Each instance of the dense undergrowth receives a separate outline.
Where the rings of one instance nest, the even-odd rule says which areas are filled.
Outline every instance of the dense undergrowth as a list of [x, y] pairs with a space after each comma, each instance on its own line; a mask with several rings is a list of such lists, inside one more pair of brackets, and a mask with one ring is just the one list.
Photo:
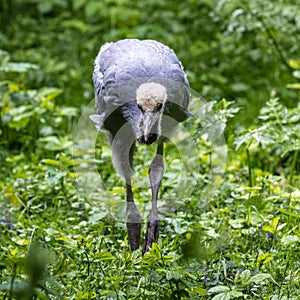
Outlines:
[[[150, 1], [148, 9], [130, 11], [128, 1], [108, 1], [101, 7], [94, 0], [82, 1], [51, 1], [45, 2], [27, 1], [32, 9], [25, 18], [18, 14], [14, 22], [9, 18], [12, 8], [22, 11], [23, 1], [3, 1], [6, 19], [5, 33], [1, 33], [0, 78], [0, 299], [265, 299], [276, 300], [299, 299], [300, 279], [300, 230], [299, 226], [300, 190], [300, 120], [299, 87], [300, 58], [297, 43], [292, 47], [299, 24], [292, 0], [289, 5], [276, 1], [272, 4], [264, 4], [265, 10], [254, 10], [254, 1], [247, 5], [242, 1], [215, 1], [214, 6], [203, 0], [199, 6], [188, 0], [185, 7], [167, 6], [167, 2]], [[74, 149], [80, 116], [92, 97], [91, 74], [93, 57], [99, 44], [98, 33], [105, 33], [100, 40], [128, 37], [157, 38], [175, 48], [186, 67], [192, 87], [214, 101], [202, 102], [201, 111], [184, 124], [196, 146], [197, 172], [186, 172], [182, 179], [182, 164], [194, 166], [193, 156], [181, 155], [173, 142], [165, 146], [166, 171], [160, 196], [161, 231], [158, 244], [154, 244], [150, 252], [143, 256], [139, 250], [133, 253], [129, 250], [124, 215], [125, 190], [123, 181], [113, 170], [108, 143], [104, 135], [98, 134], [95, 153], [88, 143]], [[155, 148], [138, 147], [135, 162], [136, 179], [147, 181], [147, 170]], [[150, 190], [137, 184], [134, 188], [135, 198], [145, 218], [149, 212]], [[223, 147], [213, 144], [210, 136], [211, 127], [226, 137], [227, 159]], [[203, 20], [196, 17], [196, 6], [205, 16]], [[194, 39], [200, 24], [204, 36]], [[100, 27], [95, 25], [102, 18], [106, 20]], [[89, 185], [82, 184], [81, 178], [88, 179]], [[101, 175], [94, 178], [91, 168]], [[201, 101], [194, 95], [192, 103]], [[148, 14], [154, 6], [156, 13]], [[155, 30], [157, 26], [164, 29], [160, 32]], [[179, 17], [172, 24], [174, 14]], [[76, 15], [73, 21], [70, 12]]]
[[[61, 90], [45, 87], [31, 91], [23, 87], [23, 82], [8, 80], [1, 83], [2, 102], [1, 113], [1, 133], [4, 137], [1, 150], [1, 279], [0, 292], [4, 298], [11, 299], [13, 295], [20, 299], [28, 298], [49, 299], [176, 299], [208, 297], [215, 299], [247, 298], [268, 299], [296, 299], [299, 288], [299, 218], [300, 184], [298, 155], [299, 149], [300, 106], [289, 110], [276, 98], [270, 99], [262, 109], [257, 119], [256, 125], [237, 134], [231, 134], [228, 143], [229, 156], [224, 177], [216, 179], [209, 191], [204, 190], [210, 181], [209, 175], [211, 164], [211, 146], [205, 131], [199, 132], [199, 120], [195, 119], [189, 125], [191, 130], [197, 137], [201, 176], [194, 190], [181, 199], [172, 189], [180, 173], [180, 167], [174, 167], [166, 176], [160, 202], [162, 222], [159, 244], [154, 244], [151, 251], [142, 258], [140, 250], [133, 253], [129, 251], [124, 221], [118, 212], [124, 201], [123, 183], [112, 170], [107, 143], [101, 143], [97, 159], [101, 167], [101, 175], [107, 183], [106, 194], [100, 189], [98, 194], [88, 198], [76, 180], [73, 166], [82, 162], [72, 156], [72, 138], [64, 132], [62, 125], [78, 117], [78, 110], [73, 107], [57, 106], [55, 101]], [[215, 120], [221, 121], [223, 125], [240, 110], [231, 103], [223, 100], [211, 105], [207, 104], [206, 115], [213, 106]], [[144, 161], [151, 160], [151, 152], [141, 148], [143, 155], [136, 154], [136, 173], [143, 173]], [[136, 192], [138, 204], [148, 207], [149, 189], [137, 188]], [[18, 71], [24, 77], [33, 66], [21, 64], [7, 65], [8, 71]], [[167, 146], [167, 164], [173, 165], [178, 158], [172, 144]]]

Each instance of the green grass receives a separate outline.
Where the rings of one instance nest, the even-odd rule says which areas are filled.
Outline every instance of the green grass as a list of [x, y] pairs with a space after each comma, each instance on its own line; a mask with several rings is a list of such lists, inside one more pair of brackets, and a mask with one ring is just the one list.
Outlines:
[[[217, 1], [153, 1], [135, 3], [127, 0], [105, 1], [58, 0], [40, 1], [3, 0], [0, 5], [1, 40], [0, 65], [0, 298], [5, 300], [20, 299], [207, 299], [220, 300], [237, 299], [298, 300], [300, 285], [300, 227], [300, 170], [299, 41], [299, 8], [295, 1]], [[141, 256], [141, 249], [132, 253], [129, 248], [125, 223], [125, 182], [117, 175], [112, 166], [109, 146], [105, 134], [95, 132], [87, 116], [93, 108], [93, 90], [91, 78], [94, 57], [103, 42], [131, 37], [159, 40], [174, 49], [184, 66], [192, 87], [208, 99], [227, 99], [206, 102], [194, 91], [191, 106], [193, 118], [187, 120], [176, 138], [165, 146], [165, 173], [159, 197], [161, 224], [159, 240], [146, 255]], [[135, 158], [134, 196], [145, 222], [149, 212], [151, 195], [148, 186], [148, 169], [156, 147], [139, 146]], [[143, 223], [142, 236], [146, 232]]]
[[[29, 91], [12, 82], [0, 84], [7, 105], [2, 107], [2, 135], [6, 137], [2, 142], [1, 154], [0, 211], [1, 237], [0, 294], [3, 299], [224, 299], [298, 299], [300, 254], [299, 249], [300, 238], [299, 219], [300, 190], [299, 161], [297, 154], [299, 150], [299, 108], [288, 109], [277, 99], [271, 99], [261, 111], [255, 126], [238, 133], [227, 132], [228, 157], [224, 176], [210, 176], [214, 160], [218, 161], [213, 145], [205, 129], [218, 121], [223, 131], [229, 118], [233, 118], [239, 112], [235, 105], [224, 100], [215, 103], [203, 104], [203, 113], [188, 121], [185, 125], [196, 146], [198, 161], [197, 177], [192, 173], [183, 175], [187, 182], [192, 182], [193, 186], [178, 183], [182, 170], [181, 164], [188, 164], [189, 160], [178, 149], [174, 143], [166, 145], [166, 160], [167, 170], [160, 195], [161, 232], [158, 244], [154, 244], [150, 252], [142, 257], [141, 250], [130, 253], [124, 219], [125, 191], [123, 182], [114, 171], [110, 159], [109, 147], [104, 136], [98, 137], [96, 153], [99, 174], [97, 178], [92, 178], [97, 186], [96, 190], [86, 190], [75, 176], [83, 176], [92, 166], [93, 149], [78, 150], [76, 160], [72, 155], [73, 138], [60, 125], [69, 119], [78, 120], [78, 110], [73, 108], [62, 108], [54, 102], [59, 93], [54, 89]], [[146, 180], [148, 165], [143, 163], [151, 161], [154, 149], [139, 146], [135, 162], [136, 173]], [[150, 192], [143, 186], [136, 186], [133, 192], [144, 217], [149, 213]], [[77, 169], [83, 164], [88, 167]], [[204, 118], [209, 115], [209, 121]]]

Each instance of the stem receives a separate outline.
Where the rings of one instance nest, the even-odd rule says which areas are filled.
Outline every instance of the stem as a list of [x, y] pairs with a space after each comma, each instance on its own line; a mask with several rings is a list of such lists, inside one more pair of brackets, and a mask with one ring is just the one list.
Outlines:
[[171, 281], [169, 281], [169, 282], [170, 287], [173, 295], [174, 291]]
[[2, 107], [0, 104], [0, 132], [2, 136], [3, 129], [2, 116], [1, 118], [2, 114]]
[[175, 283], [177, 292], [177, 298], [180, 300], [181, 298], [181, 296], [179, 292], [179, 286], [177, 282]]
[[298, 160], [298, 155], [299, 151], [297, 150], [295, 150], [293, 157], [291, 168], [289, 181], [289, 185], [293, 185], [293, 180], [294, 172], [296, 168], [297, 158]]
[[249, 183], [249, 187], [253, 187], [252, 172], [251, 163], [250, 154], [249, 147], [247, 147], [246, 150], [247, 157], [248, 169]]
[[280, 45], [276, 39], [273, 33], [270, 28], [266, 25], [265, 21], [260, 16], [256, 16], [256, 18], [260, 21], [266, 32], [268, 36], [271, 40], [274, 47], [283, 64], [290, 70], [292, 70], [292, 69], [287, 60], [282, 50]]
[[90, 263], [88, 255], [86, 251], [84, 251], [84, 254], [87, 260], [87, 271], [89, 277], [90, 275]]
[[117, 288], [114, 289], [116, 290], [114, 290], [116, 294], [118, 300], [119, 298], [120, 300]]
[[13, 271], [11, 279], [10, 289], [9, 294], [9, 300], [10, 300], [14, 299], [12, 298], [13, 294], [13, 287], [16, 275], [16, 264], [13, 264]]

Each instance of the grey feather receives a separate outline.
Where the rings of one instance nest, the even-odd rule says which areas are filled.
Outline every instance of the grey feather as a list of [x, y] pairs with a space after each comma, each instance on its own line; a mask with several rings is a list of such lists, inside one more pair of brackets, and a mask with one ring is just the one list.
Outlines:
[[103, 127], [104, 118], [104, 114], [100, 114], [102, 115], [90, 115], [89, 117], [95, 124], [95, 126], [97, 130], [101, 130]]
[[[125, 39], [114, 43], [107, 43], [102, 46], [95, 60], [93, 78], [95, 93], [97, 111], [102, 116], [101, 121], [96, 123], [98, 128], [110, 130], [105, 124], [105, 120], [113, 111], [127, 103], [135, 100], [136, 90], [140, 84], [151, 81], [163, 84], [166, 88], [168, 97], [167, 101], [176, 103], [184, 111], [186, 111], [189, 103], [189, 84], [185, 74], [181, 63], [172, 49], [156, 41], [152, 40]], [[169, 115], [176, 114], [176, 111], [172, 112], [173, 106], [169, 104]], [[168, 104], [166, 108], [168, 111]]]
[[91, 115], [90, 119], [94, 122], [98, 130], [108, 130], [109, 134], [114, 168], [126, 180], [126, 222], [130, 246], [132, 250], [138, 249], [140, 238], [141, 218], [137, 208], [134, 203], [133, 194], [131, 186], [131, 178], [133, 170], [133, 159], [136, 142], [150, 144], [158, 141], [157, 153], [149, 168], [149, 175], [152, 193], [152, 209], [148, 219], [143, 254], [151, 248], [153, 242], [157, 242], [159, 233], [159, 217], [157, 213], [157, 197], [163, 174], [164, 167], [163, 160], [163, 141], [170, 139], [179, 122], [183, 121], [189, 117], [188, 109], [189, 99], [189, 84], [181, 64], [173, 50], [154, 40], [145, 40], [127, 39], [112, 43], [108, 43], [101, 47], [100, 51], [95, 60], [93, 78], [96, 101], [97, 115]]

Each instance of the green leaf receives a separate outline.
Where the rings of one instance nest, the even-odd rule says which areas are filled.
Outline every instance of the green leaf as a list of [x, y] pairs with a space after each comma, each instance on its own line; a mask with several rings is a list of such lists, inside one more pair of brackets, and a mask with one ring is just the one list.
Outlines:
[[71, 142], [73, 141], [68, 140], [68, 137], [63, 137], [59, 139], [58, 137], [54, 136], [46, 136], [48, 137], [41, 138], [38, 140], [42, 143], [44, 143], [43, 147], [48, 150], [52, 151], [56, 151], [65, 150], [71, 147], [73, 143]]
[[251, 275], [251, 274], [250, 270], [244, 270], [240, 275], [241, 280], [243, 284], [247, 282], [249, 279]]
[[240, 82], [236, 83], [234, 83], [230, 85], [230, 88], [235, 92], [244, 92], [250, 89], [250, 86], [248, 84]]
[[230, 299], [243, 296], [243, 293], [235, 290], [231, 290], [229, 287], [223, 286], [217, 286], [208, 290], [208, 293], [212, 294], [213, 293], [219, 293], [212, 298], [214, 300], [230, 300]]
[[300, 83], [295, 83], [291, 84], [287, 84], [287, 88], [294, 89], [300, 89]]
[[234, 290], [230, 291], [232, 292], [229, 292], [231, 298], [243, 297], [244, 294], [242, 292]]
[[267, 279], [271, 279], [273, 277], [270, 274], [266, 273], [262, 273], [255, 275], [250, 278], [247, 282], [247, 284], [257, 283], [263, 281]]
[[34, 114], [35, 112], [32, 108], [32, 106], [27, 105], [21, 105], [21, 106], [10, 109], [6, 114], [12, 118], [2, 118], [3, 122], [7, 123], [10, 128], [25, 128], [28, 124], [29, 123], [31, 118]]
[[230, 289], [230, 288], [226, 286], [220, 285], [218, 286], [213, 287], [208, 290], [208, 293], [223, 293], [231, 290]]
[[59, 112], [60, 114], [60, 115], [69, 117], [73, 116], [77, 116], [78, 110], [76, 107], [61, 107]]
[[245, 219], [239, 218], [235, 219], [231, 219], [229, 220], [229, 224], [235, 229], [239, 229], [244, 227], [245, 225]]
[[274, 234], [275, 231], [273, 227], [269, 225], [263, 225], [262, 228], [262, 230], [266, 231], [264, 232], [269, 232], [273, 234]]
[[[96, 29], [92, 26], [80, 20], [66, 20], [61, 23], [62, 26], [66, 28], [73, 28], [81, 32], [82, 33], [90, 32]], [[85, 2], [87, 1], [83, 0], [84, 3], [87, 3]]]
[[216, 295], [211, 299], [214, 300], [230, 300], [231, 297], [230, 296], [229, 292], [227, 293], [221, 293]]
[[169, 280], [173, 279], [175, 280], [179, 280], [181, 276], [182, 275], [178, 272], [174, 271], [167, 271], [166, 275], [166, 279]]
[[85, 5], [84, 9], [86, 16], [89, 18], [96, 14], [99, 10], [103, 9], [103, 6], [101, 2], [95, 0], [91, 0]]
[[52, 100], [62, 93], [64, 91], [61, 89], [50, 87], [45, 87], [38, 90], [36, 97], [36, 99], [43, 103], [41, 104], [44, 106], [45, 106]]
[[279, 217], [275, 217], [271, 222], [271, 224], [274, 229], [275, 231], [277, 227], [279, 222]]
[[155, 262], [160, 260], [161, 258], [161, 251], [160, 247], [157, 243], [153, 243], [152, 246], [152, 247], [149, 252], [144, 255], [142, 261], [145, 264], [153, 264]]
[[58, 184], [61, 178], [64, 178], [66, 176], [66, 172], [58, 172], [56, 173], [48, 173], [47, 178], [47, 182], [49, 186], [53, 186]]
[[207, 291], [199, 286], [196, 288], [192, 289], [192, 291], [198, 293], [200, 295], [206, 295], [209, 293]]
[[85, 0], [73, 0], [73, 9], [76, 10], [81, 9], [87, 1]]
[[281, 242], [286, 246], [293, 245], [291, 244], [299, 243], [300, 241], [299, 237], [295, 235], [287, 235], [285, 236], [281, 239]]
[[276, 208], [277, 210], [286, 215], [291, 216], [296, 218], [300, 218], [300, 214], [293, 213], [281, 208]]
[[252, 136], [248, 132], [238, 137], [234, 140], [234, 144], [236, 145], [235, 150], [238, 150], [242, 145], [246, 145], [252, 140]]
[[50, 12], [52, 11], [54, 6], [54, 2], [49, 0], [50, 1], [38, 1], [38, 8], [41, 14], [45, 14]]
[[51, 159], [44, 159], [40, 162], [43, 163], [54, 166], [59, 166], [59, 161]]
[[107, 216], [107, 212], [103, 211], [100, 211], [102, 212], [91, 214], [93, 215], [89, 216], [89, 222], [93, 223], [98, 222], [106, 216]]
[[110, 260], [114, 259], [114, 256], [112, 255], [108, 252], [97, 252], [99, 253], [95, 253], [94, 257], [95, 259], [99, 259], [101, 261]]
[[34, 64], [22, 62], [16, 63], [18, 62], [10, 62], [6, 64], [5, 64], [0, 67], [0, 71], [7, 72], [11, 72], [24, 73], [31, 69], [38, 69], [38, 66]]
[[260, 255], [259, 255], [257, 259], [257, 262], [260, 264], [266, 264], [273, 259], [272, 255], [269, 253], [265, 253]]

